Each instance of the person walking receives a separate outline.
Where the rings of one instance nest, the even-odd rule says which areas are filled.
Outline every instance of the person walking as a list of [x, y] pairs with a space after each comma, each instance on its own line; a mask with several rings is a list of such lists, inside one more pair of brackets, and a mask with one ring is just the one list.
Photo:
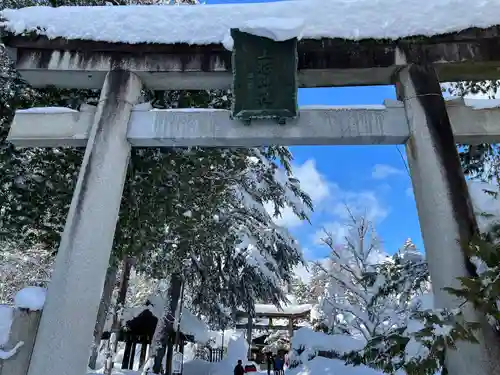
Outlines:
[[284, 362], [283, 361], [281, 357], [277, 356], [274, 360], [274, 369], [275, 375], [282, 375], [282, 371]]
[[273, 356], [271, 352], [267, 353], [267, 374], [270, 375], [271, 375], [271, 371], [274, 371], [274, 360]]
[[234, 369], [234, 375], [243, 375], [245, 374], [245, 370], [242, 364], [242, 360], [238, 360], [237, 364]]

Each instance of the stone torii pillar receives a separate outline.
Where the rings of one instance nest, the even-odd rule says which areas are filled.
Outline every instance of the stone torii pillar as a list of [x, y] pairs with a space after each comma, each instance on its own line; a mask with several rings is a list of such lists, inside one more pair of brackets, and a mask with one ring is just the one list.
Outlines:
[[55, 263], [54, 272], [49, 286], [47, 299], [42, 315], [28, 374], [33, 375], [81, 375], [86, 373], [92, 335], [112, 247], [131, 147], [127, 139], [127, 131], [130, 114], [133, 106], [140, 97], [142, 85], [136, 75], [126, 71], [109, 71], [105, 80], [81, 167]]
[[[442, 289], [446, 287], [460, 287], [458, 277], [473, 276], [476, 270], [465, 254], [463, 246], [467, 246], [473, 236], [478, 233], [478, 229], [468, 190], [456, 148], [456, 144], [438, 78], [432, 66], [410, 64], [399, 72], [396, 85], [399, 98], [403, 102], [411, 136], [405, 144], [421, 229], [427, 257], [436, 307], [451, 309], [460, 307], [462, 301]], [[476, 334], [479, 344], [460, 341], [456, 342], [457, 350], [448, 349], [446, 355], [446, 365], [450, 375], [485, 375], [500, 374], [500, 346], [491, 326], [487, 323], [485, 315], [474, 310], [469, 303], [463, 310], [466, 321], [481, 323], [482, 327]]]

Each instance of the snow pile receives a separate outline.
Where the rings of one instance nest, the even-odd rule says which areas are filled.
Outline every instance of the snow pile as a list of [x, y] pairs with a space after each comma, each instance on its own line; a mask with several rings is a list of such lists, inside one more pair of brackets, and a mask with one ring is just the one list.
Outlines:
[[227, 348], [229, 344], [234, 337], [239, 337], [241, 334], [241, 332], [234, 329], [229, 329], [222, 331], [209, 331], [210, 341], [210, 346], [213, 348], [223, 348], [221, 347]]
[[6, 360], [10, 358], [16, 354], [20, 347], [21, 348], [24, 344], [24, 342], [20, 341], [11, 349], [7, 351], [1, 350], [0, 348], [0, 360]]
[[3, 350], [6, 345], [8, 344], [10, 333], [13, 317], [13, 308], [9, 306], [5, 305], [0, 305], [0, 360], [6, 360], [13, 356], [18, 350], [18, 349], [24, 345], [24, 342], [18, 342], [14, 347], [9, 350]]
[[189, 361], [188, 361], [183, 364], [183, 375], [209, 375], [212, 373], [212, 369], [213, 363], [198, 359], [193, 359]]
[[357, 40], [367, 38], [391, 39], [419, 35], [429, 36], [460, 31], [472, 27], [485, 28], [500, 24], [500, 2], [496, 0], [471, 1], [467, 0], [436, 0], [432, 1], [410, 0], [338, 0], [332, 1], [311, 0], [307, 1], [288, 1], [271, 3], [188, 6], [144, 6], [56, 7], [30, 7], [17, 10], [7, 9], [0, 13], [0, 19], [6, 19], [0, 25], [8, 31], [17, 34], [32, 32], [52, 38], [61, 38], [130, 43], [153, 43], [170, 44], [177, 43], [202, 44], [221, 43], [230, 29], [244, 27], [248, 20], [261, 19], [263, 14], [270, 18], [281, 19], [274, 32], [278, 34], [286, 21], [301, 19], [305, 26], [302, 33], [303, 38], [319, 39], [325, 37]]
[[[125, 370], [115, 369], [117, 368], [113, 369], [112, 375], [141, 375], [141, 371]], [[98, 371], [92, 371], [87, 373], [87, 375], [102, 375], [104, 371], [100, 370]]]
[[350, 336], [337, 334], [330, 335], [322, 332], [317, 332], [307, 327], [303, 327], [294, 332], [292, 339], [292, 349], [297, 350], [303, 349], [310, 354], [319, 351], [333, 351], [340, 354], [344, 354], [353, 351], [357, 351], [363, 349], [365, 345], [364, 341], [356, 339]]
[[500, 107], [500, 99], [476, 99], [464, 98], [464, 102], [466, 106], [471, 107], [476, 110], [487, 109], [491, 109]]
[[44, 114], [53, 114], [70, 113], [74, 113], [79, 111], [69, 108], [65, 107], [31, 107], [33, 108], [24, 109], [20, 109], [16, 110], [16, 113], [25, 113]]
[[296, 368], [287, 371], [287, 375], [382, 375], [383, 373], [370, 368], [363, 365], [357, 366], [346, 365], [344, 361], [340, 360], [323, 358], [324, 357], [316, 357], [310, 361]]
[[192, 335], [196, 341], [201, 342], [209, 342], [210, 338], [208, 331], [208, 326], [188, 310], [184, 307], [183, 310], [180, 324], [181, 332], [188, 335]]
[[243, 360], [247, 356], [248, 350], [248, 345], [242, 333], [234, 333], [229, 341], [227, 349], [227, 354], [226, 358], [229, 360], [233, 360], [235, 364], [239, 359]]
[[223, 375], [232, 374], [235, 366], [238, 360], [244, 361], [247, 357], [248, 351], [248, 345], [242, 333], [237, 333], [231, 336], [227, 349], [227, 353], [223, 360], [212, 364], [211, 375]]
[[42, 310], [45, 302], [47, 292], [45, 288], [33, 286], [29, 286], [21, 290], [15, 295], [14, 302], [16, 308], [23, 309], [27, 309], [31, 311], [37, 311]]
[[13, 315], [13, 311], [12, 307], [5, 305], [0, 305], [0, 348], [7, 344], [9, 337], [12, 321]]
[[261, 18], [245, 22], [239, 29], [244, 32], [255, 35], [271, 39], [275, 41], [284, 41], [295, 38], [300, 38], [304, 28], [304, 20], [299, 18], [289, 19], [273, 17]]

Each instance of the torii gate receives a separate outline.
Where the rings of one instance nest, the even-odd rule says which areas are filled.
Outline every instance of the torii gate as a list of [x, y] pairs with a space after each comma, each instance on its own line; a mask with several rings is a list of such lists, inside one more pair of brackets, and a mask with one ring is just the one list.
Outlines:
[[[87, 146], [62, 238], [30, 366], [29, 375], [78, 375], [85, 370], [90, 342], [110, 254], [131, 146], [252, 146], [270, 144], [405, 144], [423, 237], [431, 274], [437, 307], [455, 308], [459, 303], [441, 288], [457, 284], [456, 278], [468, 274], [460, 242], [469, 240], [476, 227], [466, 185], [455, 147], [456, 143], [496, 142], [500, 140], [500, 110], [496, 108], [476, 109], [459, 100], [445, 104], [438, 80], [500, 79], [500, 36], [497, 28], [475, 29], [429, 38], [404, 38], [397, 41], [379, 40], [307, 39], [307, 33], [298, 46], [298, 84], [302, 87], [396, 84], [400, 102], [390, 102], [379, 108], [321, 108], [300, 110], [300, 117], [283, 126], [265, 120], [253, 122], [250, 127], [229, 119], [229, 112], [207, 110], [133, 111], [143, 84], [150, 89], [188, 89], [229, 88], [231, 84], [231, 53], [218, 44], [199, 45], [177, 44], [128, 44], [45, 37], [45, 31], [52, 32], [47, 19], [56, 20], [69, 9], [55, 8], [40, 22], [36, 37], [10, 34], [5, 40], [22, 76], [36, 88], [50, 84], [67, 88], [102, 88], [99, 104], [95, 112], [67, 113], [17, 113], [11, 129], [10, 140], [20, 146]], [[458, 351], [448, 350], [447, 365], [451, 375], [488, 375], [500, 372], [500, 355], [498, 346], [486, 328], [479, 332], [479, 344], [457, 343]], [[265, 13], [266, 7], [279, 10], [292, 5], [285, 3], [281, 5], [257, 4], [249, 14]], [[24, 10], [3, 14], [9, 31], [9, 16], [22, 20]], [[477, 313], [469, 309], [465, 313], [467, 319], [482, 321]], [[183, 6], [170, 12], [184, 12]], [[207, 13], [199, 16], [210, 19]], [[85, 29], [80, 38], [85, 39]]]

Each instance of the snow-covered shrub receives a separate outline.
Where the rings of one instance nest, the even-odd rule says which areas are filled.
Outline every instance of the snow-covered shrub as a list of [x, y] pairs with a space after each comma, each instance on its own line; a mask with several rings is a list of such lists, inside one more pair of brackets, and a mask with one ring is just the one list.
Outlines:
[[13, 302], [14, 297], [17, 292], [27, 286], [31, 286], [46, 287], [50, 280], [54, 256], [50, 250], [40, 247], [35, 247], [24, 249], [19, 249], [13, 244], [3, 241], [0, 245], [0, 303], [8, 303]]
[[410, 304], [408, 317], [404, 325], [394, 327], [384, 334], [372, 337], [363, 350], [358, 352], [353, 352], [345, 357], [348, 363], [365, 364], [391, 374], [400, 370], [411, 375], [433, 375], [443, 368], [446, 348], [456, 348], [454, 343], [458, 340], [474, 341], [473, 331], [475, 326], [469, 323], [464, 323], [460, 311], [449, 311], [433, 308], [433, 295], [429, 293], [415, 298]]

